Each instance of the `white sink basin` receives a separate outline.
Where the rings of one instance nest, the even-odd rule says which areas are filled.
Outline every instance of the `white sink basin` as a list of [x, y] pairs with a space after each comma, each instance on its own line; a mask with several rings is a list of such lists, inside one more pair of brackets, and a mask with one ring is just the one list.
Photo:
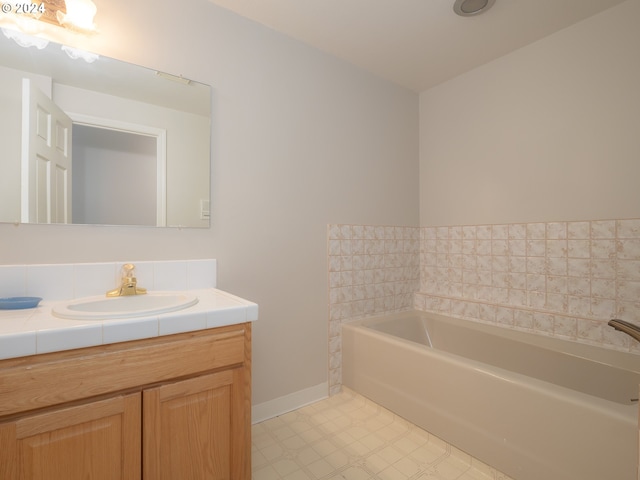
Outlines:
[[178, 292], [156, 292], [145, 294], [108, 298], [104, 296], [89, 297], [80, 299], [67, 303], [55, 305], [52, 309], [53, 315], [61, 318], [83, 320], [98, 320], [127, 318], [153, 315], [181, 310], [196, 304], [198, 300], [197, 296], [190, 294]]

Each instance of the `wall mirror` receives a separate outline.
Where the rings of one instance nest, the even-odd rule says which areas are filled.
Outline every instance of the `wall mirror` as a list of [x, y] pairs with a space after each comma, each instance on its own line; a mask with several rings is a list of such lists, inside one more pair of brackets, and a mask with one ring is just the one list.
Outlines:
[[163, 227], [209, 227], [210, 174], [211, 88], [207, 85], [102, 56], [90, 64], [81, 58], [73, 59], [57, 44], [52, 43], [40, 50], [34, 47], [25, 48], [0, 35], [0, 222], [7, 223], [95, 224], [108, 225], [139, 225]]

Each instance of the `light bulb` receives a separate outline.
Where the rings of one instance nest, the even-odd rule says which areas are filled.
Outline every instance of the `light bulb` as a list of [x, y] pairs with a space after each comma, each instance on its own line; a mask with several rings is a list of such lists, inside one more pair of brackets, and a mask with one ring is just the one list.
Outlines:
[[97, 11], [97, 8], [92, 0], [66, 0], [66, 7], [67, 13], [65, 14], [59, 11], [57, 12], [58, 20], [61, 24], [70, 28], [87, 31], [94, 31], [96, 28], [94, 22], [94, 18]]

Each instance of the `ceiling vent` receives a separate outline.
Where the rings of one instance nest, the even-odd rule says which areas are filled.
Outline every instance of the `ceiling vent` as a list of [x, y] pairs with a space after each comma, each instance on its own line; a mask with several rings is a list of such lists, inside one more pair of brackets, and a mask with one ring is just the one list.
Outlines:
[[491, 8], [495, 1], [496, 0], [456, 0], [453, 8], [455, 13], [461, 16], [472, 16], [480, 14]]

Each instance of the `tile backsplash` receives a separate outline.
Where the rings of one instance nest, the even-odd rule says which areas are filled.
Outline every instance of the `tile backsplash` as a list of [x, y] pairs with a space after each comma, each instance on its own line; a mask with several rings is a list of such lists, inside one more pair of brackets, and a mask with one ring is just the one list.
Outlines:
[[614, 330], [606, 324], [609, 319], [616, 317], [632, 321], [640, 320], [640, 218], [589, 221], [421, 227], [328, 225], [330, 383], [331, 393], [338, 391], [340, 383], [340, 324], [345, 320], [413, 308], [567, 339], [640, 354], [640, 346], [629, 337]]
[[25, 265], [0, 265], [0, 297], [25, 296], [37, 296], [49, 301], [72, 299], [103, 294], [107, 291], [116, 288], [120, 280], [120, 269], [124, 263], [133, 263], [136, 268], [135, 272], [139, 286], [152, 290], [186, 290], [216, 287], [216, 259], [205, 259], [203, 260], [171, 261], [155, 261], [61, 264]]

